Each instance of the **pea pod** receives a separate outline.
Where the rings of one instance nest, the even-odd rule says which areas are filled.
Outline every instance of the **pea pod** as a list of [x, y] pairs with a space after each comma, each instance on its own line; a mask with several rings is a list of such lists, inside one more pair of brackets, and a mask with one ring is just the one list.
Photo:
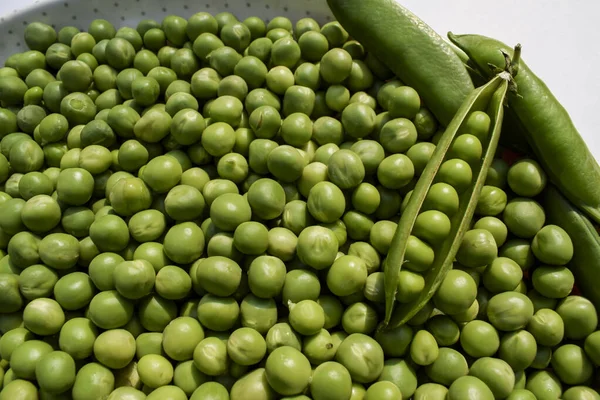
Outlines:
[[[518, 88], [518, 95], [509, 95], [508, 100], [509, 107], [517, 118], [518, 122], [524, 129], [525, 135], [530, 146], [552, 181], [567, 198], [596, 222], [600, 223], [600, 167], [572, 122], [568, 113], [542, 81], [521, 61], [518, 76], [514, 78]], [[497, 40], [479, 35], [455, 35], [448, 33], [450, 40], [467, 54], [472, 62], [484, 76], [490, 76], [490, 65], [503, 66], [502, 51], [511, 54], [509, 47]]]
[[328, 0], [328, 4], [334, 15], [348, 31], [350, 35], [362, 44], [387, 66], [406, 84], [414, 88], [434, 115], [444, 126], [448, 125], [463, 102], [474, 88], [468, 73], [460, 59], [453, 51], [447, 42], [425, 23], [395, 0], [368, 1], [360, 0]]
[[544, 207], [546, 211], [548, 223], [558, 225], [568, 233], [573, 243], [574, 249], [574, 255], [568, 266], [575, 276], [578, 287], [582, 292], [596, 307], [600, 307], [600, 288], [597, 283], [597, 278], [600, 271], [600, 236], [588, 218], [563, 196], [555, 186], [549, 184], [544, 194]]
[[[391, 244], [390, 252], [386, 261], [385, 274], [386, 312], [382, 328], [393, 328], [405, 323], [423, 308], [431, 298], [452, 265], [464, 234], [469, 228], [479, 196], [498, 145], [504, 110], [503, 105], [511, 77], [508, 72], [501, 72], [485, 85], [474, 90], [464, 102], [442, 136], [431, 159], [416, 185], [399, 223]], [[471, 186], [460, 195], [459, 208], [451, 220], [451, 230], [446, 239], [437, 246], [433, 264], [425, 276], [425, 287], [413, 301], [396, 305], [396, 297], [400, 271], [404, 262], [411, 262], [406, 257], [408, 239], [412, 232], [429, 190], [442, 164], [447, 158], [447, 154], [454, 139], [469, 115], [475, 111], [485, 111], [491, 118], [491, 127], [488, 141], [483, 147], [483, 157], [474, 168]]]

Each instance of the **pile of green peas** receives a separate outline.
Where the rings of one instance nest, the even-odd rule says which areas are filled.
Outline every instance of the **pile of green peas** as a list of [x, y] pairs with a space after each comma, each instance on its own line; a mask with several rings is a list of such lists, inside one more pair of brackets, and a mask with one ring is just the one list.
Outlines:
[[[586, 298], [572, 294], [575, 279], [566, 266], [574, 252], [569, 236], [557, 226], [545, 224], [544, 210], [535, 199], [545, 188], [546, 176], [535, 160], [523, 159], [509, 166], [502, 158], [495, 159], [480, 198], [472, 228], [466, 234], [453, 266], [430, 303], [406, 325], [378, 332], [385, 306], [383, 270], [399, 217], [442, 132], [414, 89], [404, 85], [335, 21], [321, 25], [309, 17], [293, 22], [282, 16], [266, 22], [255, 16], [241, 21], [227, 12], [141, 21], [136, 28], [116, 28], [106, 20], [93, 21], [84, 33], [71, 26], [58, 30], [36, 21], [24, 30], [29, 50], [7, 58], [0, 74], [0, 400], [41, 399], [299, 399], [512, 399], [600, 399], [591, 387], [600, 361], [600, 337], [596, 309]], [[407, 252], [411, 261], [402, 268], [397, 301], [408, 302], [423, 290], [423, 275], [435, 258], [435, 243], [448, 235], [449, 220], [458, 208], [458, 194], [471, 183], [470, 166], [481, 158], [481, 144], [489, 130], [489, 116], [475, 111], [455, 141], [426, 202]]]

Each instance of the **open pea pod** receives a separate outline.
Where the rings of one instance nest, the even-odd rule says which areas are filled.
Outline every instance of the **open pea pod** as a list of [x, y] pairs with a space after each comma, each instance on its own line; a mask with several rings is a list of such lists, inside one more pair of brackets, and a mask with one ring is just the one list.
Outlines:
[[[386, 308], [385, 318], [379, 329], [393, 328], [405, 323], [423, 308], [431, 298], [452, 265], [464, 234], [469, 228], [479, 196], [498, 145], [504, 112], [503, 106], [512, 76], [508, 71], [502, 71], [487, 83], [473, 91], [464, 102], [448, 126], [437, 145], [435, 151], [415, 187], [408, 203], [402, 215], [392, 242], [385, 266], [385, 286]], [[469, 187], [460, 195], [458, 211], [452, 216], [450, 232], [444, 241], [434, 247], [435, 257], [432, 266], [425, 274], [425, 286], [416, 299], [407, 303], [396, 302], [396, 297], [399, 280], [399, 273], [404, 263], [409, 261], [406, 256], [407, 244], [430, 187], [435, 181], [436, 176], [443, 162], [447, 160], [449, 150], [454, 139], [460, 132], [469, 115], [475, 111], [484, 111], [490, 118], [490, 130], [486, 140], [482, 145], [482, 158], [477, 165], [472, 166], [473, 178]]]

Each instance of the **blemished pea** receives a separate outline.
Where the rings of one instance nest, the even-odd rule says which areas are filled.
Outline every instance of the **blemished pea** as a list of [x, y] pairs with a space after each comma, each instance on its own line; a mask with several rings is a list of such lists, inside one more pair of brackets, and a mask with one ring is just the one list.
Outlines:
[[544, 225], [546, 218], [545, 212], [540, 204], [534, 200], [526, 198], [517, 197], [509, 201], [503, 213], [503, 219], [510, 232], [519, 237], [526, 239], [533, 238]]
[[442, 163], [435, 180], [449, 184], [454, 187], [459, 194], [463, 192], [471, 185], [473, 177], [472, 174], [472, 170], [468, 163], [460, 159], [451, 159]]
[[274, 108], [268, 105], [264, 105], [255, 109], [250, 115], [249, 123], [251, 128], [255, 134], [257, 138], [270, 139], [277, 135], [281, 127], [281, 117], [278, 111]]
[[537, 259], [546, 264], [557, 265], [564, 265], [570, 262], [573, 255], [573, 244], [568, 234], [561, 227], [554, 225], [546, 225], [536, 233], [532, 241], [531, 248]]
[[490, 322], [498, 329], [502, 331], [516, 331], [525, 327], [532, 318], [534, 313], [533, 304], [527, 296], [517, 292], [507, 291], [493, 296], [489, 301], [487, 307], [487, 315]]
[[370, 272], [367, 279], [364, 289], [364, 295], [366, 299], [371, 301], [375, 303], [383, 303], [385, 295], [384, 292], [384, 276], [382, 272]]
[[[360, 158], [365, 169], [365, 175], [369, 176], [379, 172], [378, 168], [386, 157], [384, 148], [377, 141], [373, 140], [364, 139], [354, 143], [350, 148], [350, 150], [357, 154]], [[406, 166], [409, 171], [406, 172], [406, 176], [401, 177], [407, 179], [410, 172], [410, 167], [404, 158], [400, 157], [394, 158], [388, 158], [388, 166], [383, 168], [382, 173], [381, 171], [382, 176], [386, 175], [397, 167]]]
[[555, 310], [560, 315], [564, 322], [565, 328], [565, 337], [575, 340], [583, 339], [594, 331], [598, 324], [598, 319], [596, 314], [594, 305], [586, 298], [579, 296], [571, 295], [559, 302]]
[[353, 380], [362, 383], [369, 383], [374, 381], [382, 373], [384, 366], [384, 354], [382, 348], [375, 340], [368, 336], [360, 333], [355, 333], [346, 337], [339, 346], [336, 355], [336, 361], [343, 365], [349, 372]]
[[193, 361], [196, 368], [203, 373], [210, 376], [217, 376], [225, 373], [228, 367], [227, 346], [223, 341], [215, 337], [207, 337], [200, 341], [195, 348], [193, 352]]
[[563, 340], [565, 327], [562, 319], [558, 313], [551, 309], [538, 309], [535, 313], [527, 326], [527, 330], [534, 336], [538, 344], [544, 346], [556, 346]]
[[512, 191], [519, 196], [528, 197], [534, 197], [541, 193], [546, 186], [547, 178], [546, 174], [538, 163], [531, 159], [523, 159], [514, 163], [508, 170], [507, 179], [508, 184]]
[[342, 316], [342, 327], [347, 334], [360, 333], [371, 335], [377, 327], [379, 320], [376, 310], [372, 306], [365, 302], [359, 301], [348, 306]]
[[476, 209], [476, 213], [480, 215], [491, 216], [495, 216], [503, 212], [507, 204], [507, 194], [501, 189], [493, 186], [485, 185], [482, 189], [480, 197]]
[[338, 251], [339, 245], [337, 238], [333, 232], [327, 228], [319, 226], [306, 227], [301, 231], [298, 237], [297, 254], [299, 258], [303, 263], [316, 269], [323, 269], [331, 266], [336, 257]]
[[384, 125], [383, 126], [379, 134], [379, 140], [387, 152], [394, 153], [404, 153], [417, 142], [417, 132], [415, 126], [409, 119], [403, 118], [397, 118], [391, 120]]
[[463, 355], [456, 350], [446, 347], [441, 347], [439, 350], [439, 355], [436, 360], [425, 368], [426, 374], [433, 382], [445, 385], [449, 385], [457, 379], [468, 374], [468, 367], [467, 362]]
[[266, 353], [266, 343], [264, 338], [254, 329], [246, 327], [241, 327], [232, 332], [227, 341], [227, 352], [232, 361], [241, 365], [252, 365], [257, 363], [263, 358]]
[[426, 330], [419, 330], [414, 336], [410, 346], [410, 356], [413, 362], [421, 366], [426, 366], [431, 364], [439, 357], [439, 347], [433, 335]]
[[466, 232], [464, 235], [456, 257], [458, 262], [468, 267], [475, 268], [487, 265], [493, 261], [497, 257], [498, 249], [494, 237], [489, 231], [482, 229], [473, 229]]
[[487, 266], [482, 274], [482, 280], [485, 288], [492, 293], [496, 293], [515, 290], [523, 278], [523, 273], [519, 265], [514, 261], [505, 257], [497, 257]]

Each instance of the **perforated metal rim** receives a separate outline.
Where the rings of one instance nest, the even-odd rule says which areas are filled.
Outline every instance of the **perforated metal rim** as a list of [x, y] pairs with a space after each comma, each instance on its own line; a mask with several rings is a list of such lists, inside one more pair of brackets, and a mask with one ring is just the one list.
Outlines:
[[117, 28], [125, 26], [135, 27], [141, 19], [154, 19], [160, 22], [166, 15], [177, 15], [188, 18], [196, 12], [205, 11], [214, 14], [227, 11], [232, 13], [242, 20], [250, 16], [258, 16], [267, 20], [279, 16], [285, 16], [294, 21], [306, 17], [312, 17], [322, 24], [333, 19], [325, 0], [216, 0], [204, 0], [200, 1], [190, 0], [92, 0], [38, 0], [26, 8], [13, 10], [9, 15], [0, 16], [0, 53], [0, 60], [2, 64], [9, 55], [27, 50], [23, 37], [24, 30], [28, 23], [38, 21], [54, 26], [57, 30], [64, 26], [75, 26], [84, 32], [92, 20], [100, 18], [110, 20]]

